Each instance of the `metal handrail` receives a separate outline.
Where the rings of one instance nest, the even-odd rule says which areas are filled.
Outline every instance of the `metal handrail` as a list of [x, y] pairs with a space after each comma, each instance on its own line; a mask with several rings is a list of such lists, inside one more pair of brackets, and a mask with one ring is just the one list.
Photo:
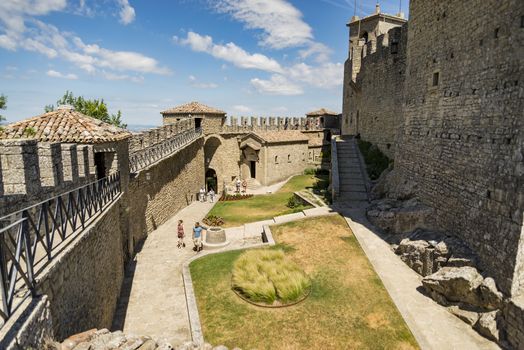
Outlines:
[[90, 220], [116, 199], [121, 191], [120, 182], [120, 174], [117, 172], [101, 179], [0, 218], [0, 297], [2, 302], [0, 310], [0, 315], [5, 321], [10, 317], [14, 309], [23, 300], [18, 300], [18, 304], [14, 306], [16, 293], [26, 287], [33, 296], [36, 290], [35, 277], [35, 267], [37, 263], [51, 261], [54, 257], [57, 247], [76, 232], [82, 232]]
[[170, 156], [174, 153], [193, 141], [202, 135], [202, 129], [200, 128], [186, 130], [172, 138], [168, 139], [157, 144], [138, 151], [130, 155], [129, 160], [131, 173], [135, 173], [162, 159]]

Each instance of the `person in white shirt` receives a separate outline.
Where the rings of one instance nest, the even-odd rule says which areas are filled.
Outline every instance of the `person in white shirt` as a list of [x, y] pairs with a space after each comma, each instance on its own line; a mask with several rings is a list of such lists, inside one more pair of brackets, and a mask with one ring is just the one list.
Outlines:
[[215, 202], [214, 201], [215, 193], [213, 189], [214, 188], [211, 188], [208, 193], [208, 196], [211, 203]]

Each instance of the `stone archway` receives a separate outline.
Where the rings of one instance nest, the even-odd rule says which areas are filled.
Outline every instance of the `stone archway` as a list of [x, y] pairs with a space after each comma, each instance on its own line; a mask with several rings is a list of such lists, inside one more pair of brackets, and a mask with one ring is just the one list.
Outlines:
[[218, 183], [217, 174], [215, 170], [211, 168], [208, 168], [205, 174], [206, 191], [208, 191], [212, 188], [216, 193], [218, 188]]

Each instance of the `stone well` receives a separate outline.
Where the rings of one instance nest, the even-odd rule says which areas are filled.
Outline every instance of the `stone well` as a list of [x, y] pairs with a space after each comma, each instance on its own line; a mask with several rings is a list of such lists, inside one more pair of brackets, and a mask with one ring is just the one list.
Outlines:
[[224, 229], [220, 227], [209, 227], [206, 231], [205, 238], [203, 244], [205, 249], [217, 249], [225, 246], [230, 243], [226, 238], [226, 234]]

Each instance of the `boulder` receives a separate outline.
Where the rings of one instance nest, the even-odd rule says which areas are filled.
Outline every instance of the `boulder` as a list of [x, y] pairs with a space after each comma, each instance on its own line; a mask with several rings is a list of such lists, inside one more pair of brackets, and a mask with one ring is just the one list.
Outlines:
[[472, 311], [466, 310], [461, 308], [457, 305], [453, 305], [448, 307], [448, 311], [449, 311], [463, 321], [467, 323], [472, 326], [477, 323], [477, 322], [479, 318], [479, 313]]
[[461, 302], [473, 305], [480, 306], [480, 300], [477, 288], [483, 283], [483, 278], [475, 268], [471, 267], [462, 267], [458, 268], [454, 267], [444, 267], [433, 274], [423, 278], [422, 283], [426, 290], [433, 296], [435, 292], [445, 297], [448, 301]]
[[502, 305], [503, 297], [502, 293], [498, 290], [495, 282], [493, 278], [487, 276], [483, 281], [479, 287], [480, 296], [481, 302], [481, 307], [486, 308], [484, 309], [491, 310], [500, 309]]
[[389, 233], [396, 234], [411, 232], [419, 228], [430, 228], [429, 219], [433, 211], [431, 208], [413, 199], [406, 201], [399, 201], [387, 199], [375, 201], [370, 207], [367, 212], [367, 216], [370, 222]]
[[156, 342], [154, 340], [150, 339], [146, 340], [137, 350], [155, 350], [157, 346]]
[[482, 335], [491, 340], [495, 341], [499, 341], [500, 335], [498, 321], [500, 317], [500, 310], [495, 310], [497, 311], [493, 311], [481, 314], [478, 321], [474, 326], [474, 329], [478, 331]]

